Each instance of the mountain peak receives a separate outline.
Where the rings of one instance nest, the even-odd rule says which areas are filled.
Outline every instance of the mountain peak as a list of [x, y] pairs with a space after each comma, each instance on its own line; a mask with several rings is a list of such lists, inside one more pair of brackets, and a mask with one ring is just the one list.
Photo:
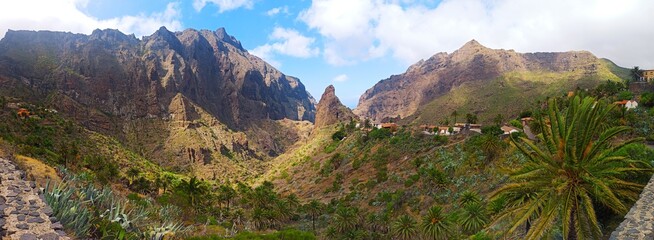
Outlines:
[[316, 109], [315, 127], [316, 129], [321, 127], [330, 125], [342, 122], [350, 121], [356, 118], [356, 114], [355, 116], [350, 109], [343, 105], [335, 94], [335, 88], [333, 85], [329, 85], [325, 90]]
[[323, 96], [327, 94], [328, 95], [335, 95], [335, 87], [332, 85], [328, 85], [330, 86], [326, 87], [325, 92], [324, 91]]
[[245, 50], [244, 49], [241, 44], [241, 42], [234, 37], [228, 34], [225, 29], [224, 27], [220, 27], [214, 32], [217, 38], [222, 41], [230, 44], [236, 47], [241, 50]]
[[460, 49], [474, 49], [487, 48], [474, 39], [472, 39], [463, 45]]

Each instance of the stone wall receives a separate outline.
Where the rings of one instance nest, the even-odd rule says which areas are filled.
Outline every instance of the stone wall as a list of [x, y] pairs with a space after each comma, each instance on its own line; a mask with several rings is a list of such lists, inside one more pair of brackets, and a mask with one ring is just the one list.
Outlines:
[[25, 180], [25, 173], [17, 168], [11, 161], [0, 158], [0, 239], [7, 239], [26, 240], [35, 239], [50, 240], [69, 239], [63, 231], [63, 227], [53, 215], [51, 207], [46, 205], [42, 195], [39, 195], [34, 182]]
[[611, 240], [622, 240], [629, 239], [650, 240], [654, 239], [654, 176], [653, 176], [641, 194], [639, 200], [633, 205], [631, 209], [625, 217], [625, 219], [615, 230], [610, 237]]

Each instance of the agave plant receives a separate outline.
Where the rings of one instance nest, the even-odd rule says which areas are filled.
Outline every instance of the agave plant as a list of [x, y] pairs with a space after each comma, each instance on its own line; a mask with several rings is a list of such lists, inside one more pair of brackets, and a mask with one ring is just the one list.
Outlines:
[[107, 188], [103, 188], [101, 191], [91, 184], [87, 184], [87, 185], [79, 190], [80, 198], [86, 202], [96, 207], [106, 205], [107, 200], [113, 200], [113, 192]]
[[160, 216], [162, 221], [165, 222], [169, 222], [180, 217], [182, 213], [181, 209], [177, 206], [168, 204], [169, 205], [165, 205], [158, 209], [159, 216]]
[[51, 208], [53, 211], [53, 215], [58, 218], [61, 223], [66, 227], [73, 230], [78, 237], [84, 237], [88, 235], [91, 226], [90, 222], [91, 214], [85, 206], [74, 197], [75, 189], [63, 183], [58, 183], [52, 184], [48, 181], [45, 188], [44, 194], [44, 198], [46, 202]]
[[185, 234], [188, 230], [188, 228], [184, 226], [184, 225], [180, 223], [176, 223], [168, 222], [169, 223], [164, 223], [160, 226], [158, 227], [150, 228], [152, 229], [144, 234], [145, 238], [152, 240], [162, 240], [167, 236], [175, 236], [181, 234]]

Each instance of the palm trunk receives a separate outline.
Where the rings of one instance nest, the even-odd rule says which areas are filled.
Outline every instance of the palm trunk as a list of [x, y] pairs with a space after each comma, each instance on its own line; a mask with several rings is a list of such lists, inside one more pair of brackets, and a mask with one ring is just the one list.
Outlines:
[[312, 215], [312, 226], [314, 233], [315, 231], [315, 217], [316, 216]]
[[573, 205], [572, 208], [572, 210], [570, 214], [569, 230], [567, 238], [567, 240], [577, 240], [578, 238], [576, 230], [575, 219], [575, 214], [577, 210], [577, 205]]

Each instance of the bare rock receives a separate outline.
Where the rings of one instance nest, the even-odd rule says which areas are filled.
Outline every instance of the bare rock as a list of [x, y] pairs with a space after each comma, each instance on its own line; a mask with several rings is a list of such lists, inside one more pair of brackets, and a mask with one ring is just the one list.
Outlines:
[[335, 89], [333, 85], [329, 85], [325, 90], [317, 106], [315, 126], [316, 129], [322, 127], [342, 122], [348, 122], [352, 120], [358, 119], [358, 117], [348, 108], [342, 104], [338, 98], [335, 93]]

